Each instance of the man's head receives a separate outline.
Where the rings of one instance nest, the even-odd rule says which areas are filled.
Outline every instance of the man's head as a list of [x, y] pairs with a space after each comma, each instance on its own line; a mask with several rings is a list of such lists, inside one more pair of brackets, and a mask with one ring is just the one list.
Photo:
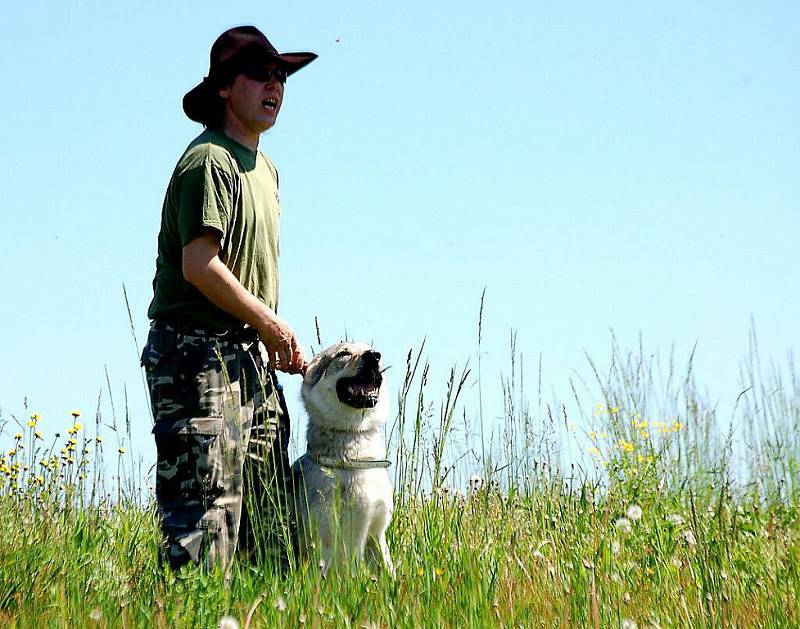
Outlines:
[[302, 52], [281, 54], [258, 29], [252, 26], [241, 26], [226, 31], [216, 40], [211, 48], [209, 74], [202, 82], [184, 96], [183, 109], [189, 118], [211, 128], [221, 126], [226, 116], [232, 115], [249, 127], [260, 128], [260, 132], [270, 128], [274, 123], [283, 98], [283, 85], [287, 77], [317, 58], [315, 53]]

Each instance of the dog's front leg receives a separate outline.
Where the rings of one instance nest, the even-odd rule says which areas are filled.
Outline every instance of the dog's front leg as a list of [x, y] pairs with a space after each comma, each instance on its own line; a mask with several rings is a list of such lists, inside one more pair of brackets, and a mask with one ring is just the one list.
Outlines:
[[383, 533], [376, 536], [370, 535], [367, 541], [366, 556], [368, 563], [377, 571], [386, 570], [393, 579], [396, 575], [395, 568], [392, 561], [387, 542]]
[[396, 572], [391, 557], [387, 541], [383, 533], [379, 536], [378, 541], [379, 547], [384, 567], [393, 579], [396, 577]]

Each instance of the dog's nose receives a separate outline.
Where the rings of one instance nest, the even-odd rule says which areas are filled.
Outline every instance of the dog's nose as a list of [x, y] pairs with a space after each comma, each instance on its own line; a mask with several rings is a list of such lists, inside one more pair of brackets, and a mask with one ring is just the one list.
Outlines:
[[373, 365], [377, 366], [381, 358], [381, 354], [378, 352], [373, 350], [369, 350], [362, 355], [363, 360], [365, 364], [369, 365]]

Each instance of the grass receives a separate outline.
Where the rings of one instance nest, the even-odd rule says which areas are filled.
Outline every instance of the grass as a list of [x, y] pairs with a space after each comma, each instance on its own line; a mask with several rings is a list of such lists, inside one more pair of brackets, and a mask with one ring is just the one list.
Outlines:
[[[66, 440], [48, 442], [37, 434], [36, 418], [26, 419], [0, 467], [0, 625], [13, 627], [44, 626], [215, 626], [227, 615], [243, 626], [378, 627], [412, 626], [639, 627], [779, 627], [800, 625], [800, 538], [798, 489], [800, 452], [800, 381], [791, 359], [785, 369], [761, 370], [755, 335], [742, 374], [743, 385], [731, 417], [721, 420], [698, 392], [691, 355], [680, 371], [672, 354], [664, 366], [641, 350], [627, 353], [614, 344], [607, 366], [591, 362], [593, 382], [573, 381], [570, 406], [542, 404], [540, 383], [533, 408], [523, 387], [524, 373], [511, 336], [509, 375], [503, 379], [503, 423], [491, 439], [477, 410], [466, 406], [462, 396], [474, 378], [468, 368], [451, 370], [439, 402], [430, 402], [429, 368], [420, 352], [409, 354], [395, 420], [388, 430], [395, 455], [396, 509], [388, 540], [399, 572], [396, 580], [362, 571], [349, 578], [321, 578], [314, 565], [302, 565], [287, 577], [237, 564], [228, 589], [221, 574], [189, 569], [176, 575], [160, 571], [157, 561], [158, 529], [153, 506], [139, 502], [133, 482], [104, 484], [101, 444], [75, 418]], [[131, 453], [114, 452], [123, 462]]]

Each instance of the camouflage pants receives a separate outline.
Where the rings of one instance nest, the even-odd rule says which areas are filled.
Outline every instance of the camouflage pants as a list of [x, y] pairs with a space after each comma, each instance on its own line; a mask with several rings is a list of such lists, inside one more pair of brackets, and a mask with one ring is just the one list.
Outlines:
[[201, 330], [179, 331], [166, 324], [153, 324], [142, 355], [155, 422], [153, 429], [157, 450], [156, 497], [166, 543], [162, 557], [175, 570], [190, 562], [210, 568], [219, 563], [228, 577], [235, 551], [255, 562], [270, 561], [275, 568], [286, 569], [293, 550], [296, 529], [290, 509], [291, 473], [288, 456], [289, 418], [281, 387], [263, 362], [255, 335], [248, 339], [209, 335]]

